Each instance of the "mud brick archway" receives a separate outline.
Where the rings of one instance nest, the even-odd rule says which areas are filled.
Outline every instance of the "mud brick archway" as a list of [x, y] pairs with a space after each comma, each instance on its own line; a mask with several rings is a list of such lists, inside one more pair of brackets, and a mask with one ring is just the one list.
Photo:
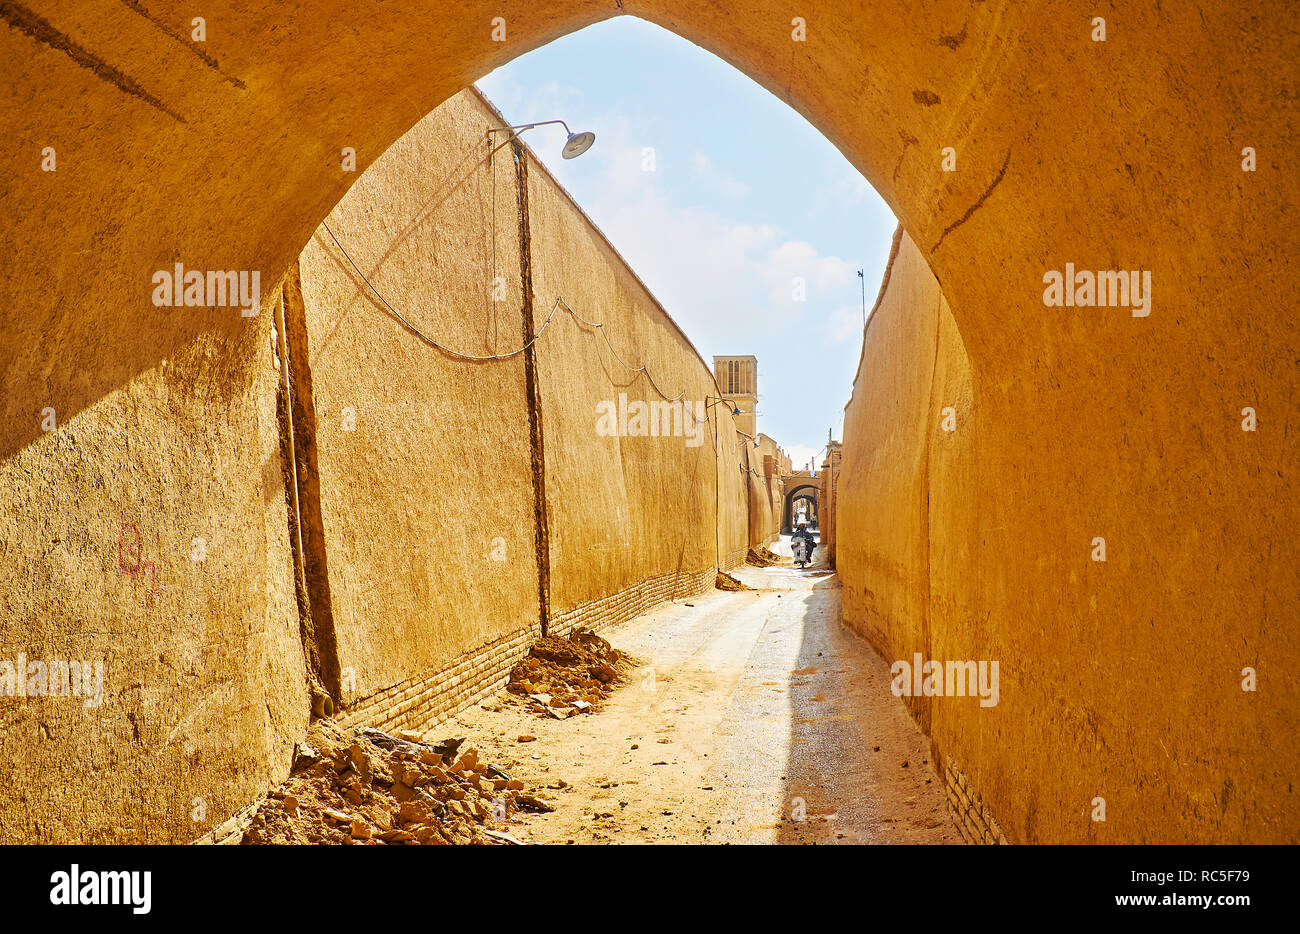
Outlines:
[[819, 484], [802, 483], [797, 486], [793, 486], [784, 496], [782, 520], [782, 534], [788, 534], [792, 531], [793, 509], [795, 502], [800, 499], [810, 499], [815, 505], [814, 518], [817, 514], [815, 510], [820, 508], [821, 498], [821, 489]]
[[[217, 308], [164, 315], [151, 302], [153, 273], [181, 261], [189, 268], [260, 271], [263, 299], [271, 297], [322, 220], [364, 169], [430, 110], [499, 65], [583, 26], [626, 13], [657, 23], [727, 60], [809, 119], [880, 192], [938, 280], [970, 358], [971, 392], [962, 413], [978, 421], [988, 456], [961, 497], [990, 507], [966, 528], [962, 554], [988, 555], [979, 604], [943, 608], [973, 625], [1020, 631], [1088, 627], [1087, 601], [1057, 558], [1105, 533], [1112, 556], [1097, 584], [1103, 607], [1123, 607], [1122, 639], [1174, 618], [1181, 642], [1258, 638], [1262, 618], [1294, 616], [1300, 584], [1294, 456], [1300, 318], [1293, 314], [1297, 240], [1300, 187], [1290, 163], [1298, 128], [1293, 83], [1300, 33], [1295, 9], [1224, 2], [1103, 8], [1076, 2], [880, 2], [680, 0], [470, 0], [449, 6], [308, 0], [285, 9], [214, 0], [203, 5], [207, 41], [191, 43], [191, 17], [154, 2], [68, 5], [51, 0], [0, 2], [0, 51], [8, 90], [0, 110], [6, 274], [0, 278], [0, 491], [7, 556], [0, 566], [5, 644], [57, 642], [100, 615], [101, 585], [48, 587], [46, 521], [76, 503], [79, 534], [116, 540], [119, 515], [139, 523], [142, 555], [186, 552], [201, 512], [187, 487], [144, 516], [184, 443], [125, 431], [144, 399], [140, 376], [246, 387], [241, 361], [261, 338], [246, 319]], [[1255, 839], [1285, 839], [1286, 768], [1267, 779], [1212, 764], [1242, 744], [1238, 722], [1202, 718], [1197, 748], [1175, 747], [1185, 770], [1210, 771], [1222, 795], [1188, 800], [1162, 839], [1240, 839], [1243, 825], [1194, 816], [1256, 800]], [[1043, 275], [1067, 268], [1151, 272], [1150, 314], [1137, 318], [1122, 308], [1044, 306]], [[1172, 699], [1186, 697], [1175, 666], [1140, 649], [1155, 682], [1112, 717], [1141, 777]], [[1074, 684], [1092, 656], [1019, 659], [1018, 679]], [[267, 640], [285, 638], [251, 593], [227, 587], [221, 598]], [[1026, 788], [1054, 774], [1051, 758], [1025, 756], [987, 778]], [[1300, 705], [1295, 684], [1276, 678], [1256, 739]], [[213, 481], [257, 499], [277, 478], [215, 472]], [[1018, 840], [1058, 831], [1029, 800], [1015, 829]], [[1295, 639], [1253, 653], [1262, 671], [1295, 665]], [[43, 437], [42, 410], [83, 427], [76, 441]], [[240, 389], [211, 391], [213, 418], [241, 404]], [[1243, 448], [1237, 419], [1250, 406], [1262, 426]], [[1193, 585], [1154, 587], [1175, 559]], [[1096, 729], [1100, 714], [1079, 700], [1071, 721]], [[1087, 672], [1095, 683], [1137, 684], [1122, 672]], [[271, 347], [255, 385], [274, 394]], [[135, 785], [154, 788], [153, 764], [139, 760]], [[92, 760], [78, 739], [54, 756]], [[990, 528], [1016, 553], [983, 544]], [[1097, 15], [1107, 17], [1106, 41], [1093, 40]], [[255, 676], [233, 669], [223, 684], [242, 684]], [[49, 839], [75, 838], [77, 829], [52, 827]], [[193, 597], [188, 616], [202, 616], [207, 597]], [[1241, 170], [1247, 147], [1258, 165]]]

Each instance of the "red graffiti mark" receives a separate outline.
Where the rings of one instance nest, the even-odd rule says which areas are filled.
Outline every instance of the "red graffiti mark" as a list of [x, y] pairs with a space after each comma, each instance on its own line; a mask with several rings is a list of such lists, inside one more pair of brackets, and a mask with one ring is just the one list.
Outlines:
[[[147, 569], [150, 573], [150, 580], [147, 598], [147, 606], [151, 608], [154, 604], [154, 595], [156, 584], [156, 569], [154, 561], [143, 561], [143, 545], [141, 532], [135, 523], [123, 523], [120, 529], [118, 546], [119, 566], [121, 572], [134, 580], [138, 575], [143, 576], [143, 571]], [[123, 559], [123, 545], [128, 527], [135, 532], [135, 550], [133, 555], [134, 565], [129, 567]], [[132, 554], [128, 548], [127, 554]]]

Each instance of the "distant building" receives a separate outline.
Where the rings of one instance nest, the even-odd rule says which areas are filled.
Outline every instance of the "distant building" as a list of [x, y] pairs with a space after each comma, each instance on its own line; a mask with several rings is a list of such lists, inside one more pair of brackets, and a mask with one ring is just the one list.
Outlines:
[[756, 446], [757, 459], [764, 463], [765, 467], [763, 471], [764, 475], [780, 478], [792, 473], [790, 457], [776, 441], [763, 433], [759, 433], [755, 439], [759, 442]]
[[830, 567], [836, 567], [836, 517], [838, 513], [838, 483], [842, 458], [842, 443], [834, 440], [828, 430], [828, 440], [825, 459], [822, 464], [822, 494], [820, 514], [820, 524], [821, 538]]
[[724, 398], [740, 409], [742, 414], [735, 419], [737, 428], [752, 438], [756, 436], [757, 378], [757, 358], [751, 355], [738, 356], [713, 356], [715, 378]]

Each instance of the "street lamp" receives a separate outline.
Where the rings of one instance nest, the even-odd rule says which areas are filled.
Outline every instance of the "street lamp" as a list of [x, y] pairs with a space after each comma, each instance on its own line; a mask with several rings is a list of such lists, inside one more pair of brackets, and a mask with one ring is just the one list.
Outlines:
[[509, 139], [514, 139], [528, 130], [538, 126], [556, 124], [562, 125], [568, 135], [561, 153], [563, 159], [572, 159], [585, 153], [592, 145], [595, 139], [595, 133], [588, 131], [574, 133], [563, 120], [551, 120], [519, 125], [491, 128], [486, 132], [490, 140], [492, 135], [497, 132], [514, 131]]
[[724, 397], [716, 397], [706, 396], [706, 407], [722, 403], [728, 404], [734, 417], [742, 414], [742, 410], [733, 403], [729, 403]]

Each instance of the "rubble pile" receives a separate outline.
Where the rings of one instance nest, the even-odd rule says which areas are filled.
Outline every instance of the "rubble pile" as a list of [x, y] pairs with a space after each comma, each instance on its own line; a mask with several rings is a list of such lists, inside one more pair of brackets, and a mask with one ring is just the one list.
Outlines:
[[241, 840], [242, 844], [462, 844], [519, 843], [502, 826], [515, 810], [548, 811], [551, 806], [524, 791], [524, 784], [499, 767], [480, 761], [474, 748], [461, 749], [463, 737], [434, 743], [421, 742], [418, 734], [406, 730], [395, 736], [367, 726], [346, 730], [329, 720], [317, 721], [305, 742], [298, 744], [291, 774], [261, 805]]
[[734, 577], [724, 572], [718, 571], [715, 585], [717, 589], [727, 591], [734, 591], [751, 590], [752, 588], [744, 584]]
[[590, 712], [623, 680], [622, 671], [632, 665], [631, 660], [607, 641], [586, 629], [578, 628], [568, 638], [552, 635], [545, 636], [533, 644], [527, 656], [512, 669], [506, 691], [526, 701], [539, 716], [565, 719], [576, 714]]
[[778, 565], [782, 563], [782, 558], [775, 554], [765, 547], [761, 546], [749, 549], [746, 561], [747, 564], [760, 567], [768, 567]]

